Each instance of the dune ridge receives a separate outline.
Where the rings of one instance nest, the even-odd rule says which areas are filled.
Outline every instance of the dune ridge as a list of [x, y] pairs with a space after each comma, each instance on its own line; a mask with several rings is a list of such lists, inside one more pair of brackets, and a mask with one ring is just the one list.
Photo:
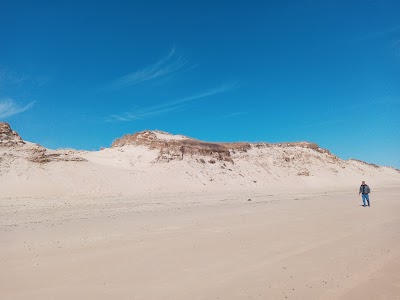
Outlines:
[[144, 192], [167, 191], [192, 191], [234, 189], [260, 189], [279, 190], [286, 189], [288, 185], [295, 185], [298, 189], [307, 188], [346, 186], [357, 185], [360, 180], [372, 180], [376, 183], [395, 184], [400, 182], [400, 170], [370, 164], [354, 159], [344, 160], [313, 143], [303, 142], [277, 143], [209, 143], [181, 135], [175, 135], [160, 131], [144, 131], [127, 135], [115, 140], [110, 147], [97, 151], [81, 151], [70, 149], [51, 150], [36, 144], [24, 141], [7, 123], [0, 123], [0, 179], [4, 187], [3, 196], [23, 196], [82, 195], [99, 196], [130, 195]]

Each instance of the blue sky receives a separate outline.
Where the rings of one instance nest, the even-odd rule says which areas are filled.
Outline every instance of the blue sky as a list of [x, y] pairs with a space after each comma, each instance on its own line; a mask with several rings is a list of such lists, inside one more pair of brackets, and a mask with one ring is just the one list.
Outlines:
[[400, 166], [400, 1], [195, 1], [7, 1], [0, 2], [0, 120], [8, 122], [26, 140], [37, 142], [49, 148], [63, 147], [94, 150], [111, 144], [113, 140], [125, 134], [148, 129], [157, 129], [210, 141], [313, 141], [343, 158], [356, 158], [383, 165]]

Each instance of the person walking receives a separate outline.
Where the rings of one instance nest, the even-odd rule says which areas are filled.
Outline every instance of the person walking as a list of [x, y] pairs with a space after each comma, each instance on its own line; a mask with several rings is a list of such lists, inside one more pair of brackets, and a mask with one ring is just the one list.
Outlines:
[[369, 207], [370, 205], [370, 201], [369, 196], [370, 190], [369, 186], [364, 182], [366, 181], [362, 181], [362, 183], [359, 190], [359, 195], [362, 194], [363, 207], [366, 207], [366, 201], [368, 204]]

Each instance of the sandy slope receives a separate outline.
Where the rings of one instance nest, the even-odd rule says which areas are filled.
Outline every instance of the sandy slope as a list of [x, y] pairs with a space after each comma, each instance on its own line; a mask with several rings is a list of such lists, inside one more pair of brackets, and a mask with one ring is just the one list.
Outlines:
[[6, 123], [0, 121], [0, 178], [1, 196], [6, 197], [98, 196], [96, 197], [134, 196], [139, 194], [158, 193], [195, 192], [199, 193], [232, 190], [284, 191], [290, 189], [292, 185], [304, 190], [322, 187], [329, 190], [358, 185], [363, 179], [375, 185], [386, 184], [400, 184], [400, 171], [392, 168], [378, 166], [354, 160], [343, 160], [315, 144], [306, 142], [274, 144], [266, 143], [212, 143], [200, 141], [180, 135], [175, 135], [158, 131], [146, 131], [124, 136], [113, 143], [111, 147], [98, 151], [78, 151], [70, 149], [50, 150], [36, 144], [26, 142]]
[[[145, 131], [117, 139], [111, 147], [100, 151], [52, 150], [25, 141], [6, 123], [0, 123], [0, 299], [292, 299], [400, 299], [400, 220], [399, 213], [400, 171], [392, 168], [381, 167], [354, 160], [343, 160], [311, 143], [258, 144], [240, 143], [208, 143], [182, 136], [158, 131]], [[365, 179], [373, 191], [371, 208], [363, 208], [357, 194], [360, 181]]]
[[400, 186], [374, 186], [371, 208], [363, 208], [356, 189], [327, 192], [320, 190], [310, 190], [305, 193], [293, 190], [282, 193], [256, 191], [195, 193], [191, 192], [153, 194], [124, 197], [110, 197], [0, 198], [0, 298], [5, 299], [263, 299], [400, 299], [400, 203], [398, 199]]
[[[108, 196], [135, 195], [144, 193], [164, 191], [173, 193], [177, 191], [194, 191], [198, 192], [236, 190], [265, 190], [282, 191], [293, 185], [301, 189], [324, 187], [331, 190], [340, 187], [349, 187], [358, 185], [363, 179], [375, 185], [400, 183], [400, 172], [396, 169], [375, 166], [352, 160], [346, 161], [309, 149], [298, 147], [283, 148], [279, 147], [253, 148], [244, 153], [232, 153], [233, 162], [217, 161], [210, 163], [210, 157], [197, 155], [187, 156], [180, 160], [159, 161], [159, 151], [138, 145], [107, 149], [91, 152], [72, 152], [72, 155], [82, 161], [52, 161], [44, 163], [31, 162], [24, 157], [29, 152], [27, 147], [0, 149], [0, 153], [4, 152], [3, 159], [0, 163], [0, 181], [3, 197], [23, 197], [34, 196], [39, 197], [62, 196]], [[51, 155], [65, 152], [47, 150]], [[6, 155], [15, 155], [11, 159]]]

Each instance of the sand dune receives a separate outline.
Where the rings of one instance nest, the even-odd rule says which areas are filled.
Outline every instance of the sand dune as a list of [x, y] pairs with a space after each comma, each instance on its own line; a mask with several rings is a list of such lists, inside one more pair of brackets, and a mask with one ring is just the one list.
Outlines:
[[[52, 150], [25, 141], [5, 123], [0, 123], [0, 299], [305, 299], [400, 299], [400, 221], [399, 212], [400, 173], [396, 169], [368, 164], [357, 160], [344, 160], [312, 143], [208, 143], [179, 135], [147, 131], [119, 138], [111, 147], [100, 151]], [[362, 207], [357, 190], [361, 180], [366, 180], [372, 188], [370, 209]]]
[[376, 184], [395, 184], [400, 182], [400, 171], [392, 168], [378, 166], [355, 160], [343, 160], [315, 144], [305, 142], [273, 144], [267, 143], [209, 143], [178, 135], [173, 135], [158, 131], [147, 131], [125, 136], [115, 141], [111, 147], [99, 151], [51, 150], [35, 144], [24, 142], [8, 125], [3, 127], [2, 139], [0, 139], [0, 179], [2, 183], [2, 195], [7, 197], [18, 196], [55, 196], [76, 195], [103, 196], [133, 195], [150, 192], [204, 191], [245, 190], [290, 190], [292, 185], [297, 189], [319, 188], [332, 189], [339, 187], [353, 187], [363, 180], [372, 181]]

